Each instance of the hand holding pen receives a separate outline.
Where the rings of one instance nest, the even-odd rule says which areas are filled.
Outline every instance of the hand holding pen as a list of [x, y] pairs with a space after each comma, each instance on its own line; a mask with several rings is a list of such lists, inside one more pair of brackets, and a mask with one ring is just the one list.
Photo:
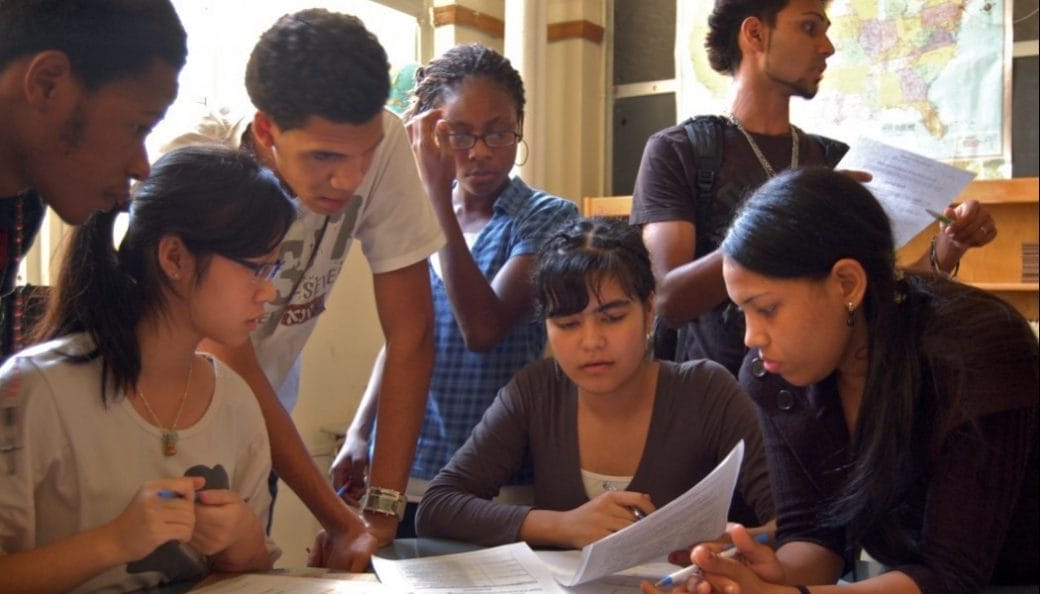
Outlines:
[[[644, 519], [647, 515], [638, 507], [633, 505], [628, 507], [632, 513], [636, 521]], [[605, 491], [612, 492], [617, 492], [618, 490], [616, 486], [612, 483], [608, 481], [604, 481], [602, 485]]]
[[976, 200], [966, 200], [960, 204], [946, 208], [942, 213], [928, 208], [924, 210], [941, 225], [940, 235], [960, 249], [958, 254], [971, 247], [979, 247], [992, 241], [997, 236], [997, 228], [991, 214]]
[[[658, 580], [654, 585], [655, 588], [664, 588], [686, 584], [691, 578], [704, 576], [701, 568], [696, 564], [692, 564], [684, 568], [676, 571]], [[722, 559], [732, 559], [741, 553], [735, 545], [729, 544], [721, 552], [717, 553], [717, 558]], [[760, 533], [752, 539], [759, 544], [765, 544], [769, 539], [768, 533]]]

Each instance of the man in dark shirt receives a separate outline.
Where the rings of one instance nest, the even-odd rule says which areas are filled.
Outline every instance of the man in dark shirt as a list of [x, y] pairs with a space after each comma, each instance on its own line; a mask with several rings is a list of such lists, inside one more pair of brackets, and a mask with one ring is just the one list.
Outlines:
[[0, 296], [6, 296], [14, 288], [19, 261], [31, 246], [48, 205], [68, 224], [82, 223], [91, 212], [122, 206], [128, 201], [130, 179], [146, 178], [150, 168], [143, 141], [177, 95], [177, 76], [187, 57], [186, 34], [169, 0], [0, 0]]
[[[847, 148], [837, 142], [803, 132], [790, 124], [789, 105], [792, 95], [810, 99], [815, 95], [829, 59], [835, 50], [827, 35], [826, 0], [716, 0], [706, 41], [709, 60], [714, 70], [733, 77], [733, 100], [729, 115], [701, 124], [715, 126], [715, 139], [721, 142], [721, 160], [712, 182], [712, 196], [698, 195], [698, 161], [683, 125], [669, 127], [653, 135], [646, 145], [635, 186], [631, 223], [642, 225], [657, 280], [657, 312], [669, 327], [682, 329], [676, 354], [678, 360], [709, 358], [724, 364], [735, 375], [744, 356], [742, 315], [726, 297], [717, 246], [742, 199], [779, 170], [808, 165], [834, 166]], [[986, 244], [997, 234], [991, 216], [974, 201], [966, 201], [951, 213], [955, 220], [946, 232], [938, 234], [933, 253], [925, 253], [914, 266], [950, 272], [968, 248]], [[849, 172], [859, 179], [869, 179], [865, 174]]]

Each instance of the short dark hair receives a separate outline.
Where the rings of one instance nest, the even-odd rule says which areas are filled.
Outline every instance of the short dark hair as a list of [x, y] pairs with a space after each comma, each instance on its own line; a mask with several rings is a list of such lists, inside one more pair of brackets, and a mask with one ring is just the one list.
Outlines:
[[16, 59], [48, 50], [59, 50], [67, 55], [73, 72], [88, 90], [95, 90], [109, 82], [143, 74], [153, 66], [155, 59], [160, 59], [179, 71], [185, 63], [187, 54], [186, 33], [169, 0], [0, 0], [0, 71]]
[[389, 64], [386, 52], [375, 37], [357, 17], [320, 9], [309, 9], [282, 16], [270, 29], [263, 33], [251, 54], [247, 67], [245, 81], [249, 96], [256, 108], [265, 113], [283, 130], [302, 127], [310, 116], [317, 116], [336, 123], [364, 124], [381, 112], [389, 96], [390, 88]]
[[705, 45], [711, 67], [719, 73], [732, 75], [740, 65], [742, 56], [738, 41], [741, 24], [748, 17], [757, 17], [770, 26], [775, 26], [777, 14], [786, 7], [790, 0], [716, 0], [713, 10], [708, 20], [709, 31], [706, 36]]
[[416, 71], [416, 84], [413, 94], [413, 100], [405, 117], [414, 115], [439, 106], [444, 102], [444, 93], [455, 89], [470, 77], [485, 77], [498, 84], [513, 98], [518, 120], [522, 123], [524, 115], [525, 96], [522, 78], [507, 58], [493, 49], [479, 43], [454, 46]]
[[175, 234], [198, 259], [197, 275], [204, 273], [213, 254], [242, 259], [263, 256], [277, 247], [295, 219], [295, 209], [276, 176], [246, 152], [215, 145], [186, 146], [167, 153], [154, 164], [150, 176], [135, 187], [130, 207], [129, 226], [117, 251], [112, 244], [112, 230], [117, 211], [96, 212], [73, 231], [45, 317], [36, 331], [38, 339], [44, 340], [84, 331], [92, 337], [97, 350], [83, 359], [101, 358], [104, 371], [101, 384], [102, 400], [106, 398], [108, 380], [119, 390], [135, 385], [142, 365], [135, 329], [141, 318], [164, 311], [163, 291], [170, 281], [159, 270], [157, 247], [162, 237]]
[[589, 291], [597, 295], [604, 280], [615, 279], [625, 294], [645, 302], [653, 295], [655, 284], [648, 253], [638, 228], [618, 219], [594, 217], [578, 219], [561, 229], [544, 244], [538, 255], [533, 273], [533, 282], [539, 307], [545, 317], [571, 315], [583, 311], [589, 303]]

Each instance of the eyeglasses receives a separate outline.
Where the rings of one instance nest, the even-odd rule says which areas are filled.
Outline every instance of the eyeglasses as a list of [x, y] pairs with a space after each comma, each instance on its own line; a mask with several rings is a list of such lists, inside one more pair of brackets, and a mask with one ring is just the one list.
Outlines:
[[488, 148], [501, 148], [515, 145], [522, 139], [521, 135], [514, 131], [501, 131], [497, 132], [491, 132], [481, 135], [466, 133], [452, 133], [447, 135], [449, 146], [454, 150], [467, 150], [473, 148], [478, 140], [482, 140]]
[[235, 257], [225, 255], [224, 257], [246, 268], [250, 269], [253, 273], [253, 278], [254, 282], [267, 282], [273, 280], [277, 275], [283, 264], [282, 259], [272, 263], [258, 263]]

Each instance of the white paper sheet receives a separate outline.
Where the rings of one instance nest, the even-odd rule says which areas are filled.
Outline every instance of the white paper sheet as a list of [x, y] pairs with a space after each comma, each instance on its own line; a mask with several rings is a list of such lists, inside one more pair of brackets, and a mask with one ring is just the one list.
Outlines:
[[206, 594], [281, 594], [285, 593], [304, 594], [377, 594], [383, 592], [391, 592], [372, 578], [371, 574], [360, 574], [355, 578], [341, 579], [310, 577], [292, 577], [275, 574], [245, 574], [192, 590]]
[[[653, 583], [676, 570], [677, 566], [662, 560], [644, 564], [577, 586], [565, 587], [565, 591], [571, 594], [641, 594], [640, 582], [644, 580]], [[559, 551], [535, 551], [535, 555], [547, 565], [554, 575], [568, 579], [575, 574], [581, 560], [581, 550]]]
[[744, 444], [741, 440], [711, 473], [681, 496], [650, 514], [646, 518], [583, 548], [577, 572], [569, 579], [560, 579], [565, 586], [575, 586], [663, 557], [672, 551], [687, 547], [693, 543], [714, 540], [724, 533], [728, 511], [744, 453]]
[[925, 209], [942, 213], [956, 198], [974, 177], [975, 173], [960, 169], [912, 152], [901, 149], [867, 138], [860, 138], [851, 146], [849, 151], [837, 165], [836, 169], [862, 170], [873, 174], [873, 180], [865, 184], [881, 204], [890, 219], [896, 248], [900, 248], [935, 220]]
[[398, 560], [373, 557], [372, 562], [378, 576], [388, 591], [423, 594], [566, 594], [565, 590], [557, 583], [547, 565], [543, 564], [525, 542], [521, 542], [476, 551], [432, 557]]

